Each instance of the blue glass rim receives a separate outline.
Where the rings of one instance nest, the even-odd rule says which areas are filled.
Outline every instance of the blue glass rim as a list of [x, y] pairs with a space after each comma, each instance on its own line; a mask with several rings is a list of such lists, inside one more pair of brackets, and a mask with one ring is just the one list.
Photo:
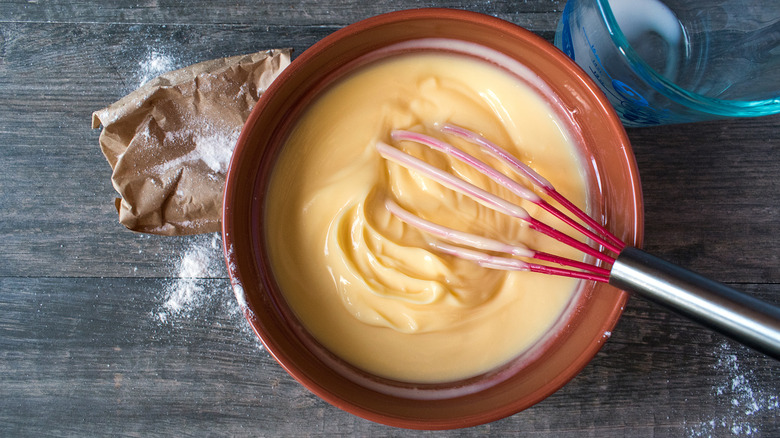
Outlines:
[[607, 0], [595, 0], [603, 19], [608, 32], [613, 42], [624, 55], [634, 71], [657, 91], [673, 101], [682, 105], [704, 113], [728, 117], [751, 117], [769, 115], [780, 113], [780, 94], [773, 98], [753, 101], [720, 99], [710, 97], [682, 88], [659, 73], [642, 59], [631, 46], [620, 28]]

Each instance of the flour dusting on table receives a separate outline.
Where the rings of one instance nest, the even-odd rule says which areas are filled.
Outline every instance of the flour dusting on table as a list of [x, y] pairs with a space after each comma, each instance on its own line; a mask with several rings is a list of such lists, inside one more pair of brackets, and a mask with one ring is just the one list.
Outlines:
[[143, 60], [139, 62], [139, 71], [138, 69], [139, 80], [138, 87], [160, 75], [175, 69], [177, 66], [177, 61], [171, 56], [165, 53], [161, 50], [150, 48]]
[[205, 279], [218, 277], [219, 273], [216, 269], [218, 265], [215, 255], [219, 255], [219, 245], [218, 234], [213, 234], [210, 243], [197, 240], [191, 244], [180, 258], [176, 272], [177, 278], [166, 289], [167, 298], [163, 305], [163, 310], [157, 314], [161, 321], [167, 320], [169, 316], [173, 314], [190, 312], [202, 306], [210, 297], [206, 290]]
[[262, 345], [252, 331], [244, 316], [246, 309], [246, 302], [241, 289], [241, 294], [228, 283], [222, 248], [222, 241], [220, 233], [213, 233], [187, 237], [188, 244], [181, 254], [172, 258], [171, 274], [172, 279], [168, 281], [161, 295], [159, 308], [151, 314], [158, 323], [175, 327], [177, 322], [190, 320], [205, 321], [211, 319], [226, 320], [243, 334], [246, 340], [250, 340], [262, 349]]
[[688, 437], [743, 436], [763, 436], [762, 425], [762, 416], [776, 416], [776, 411], [780, 410], [780, 399], [776, 389], [759, 387], [753, 381], [754, 371], [751, 365], [740, 365], [736, 349], [729, 343], [722, 343], [718, 352], [718, 360], [715, 366], [715, 371], [720, 375], [725, 375], [725, 379], [721, 380], [713, 386], [713, 395], [722, 408], [713, 414], [708, 420], [696, 425], [687, 427]]

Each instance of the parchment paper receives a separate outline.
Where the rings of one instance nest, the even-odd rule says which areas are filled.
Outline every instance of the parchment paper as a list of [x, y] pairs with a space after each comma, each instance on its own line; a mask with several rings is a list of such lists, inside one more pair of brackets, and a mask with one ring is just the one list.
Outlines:
[[100, 148], [113, 169], [112, 184], [121, 197], [115, 201], [121, 223], [131, 230], [146, 233], [169, 235], [197, 234], [219, 231], [225, 177], [230, 158], [241, 128], [258, 99], [276, 77], [290, 62], [290, 49], [276, 49], [203, 62], [161, 75], [108, 107], [93, 113], [92, 129], [104, 126], [99, 138]]

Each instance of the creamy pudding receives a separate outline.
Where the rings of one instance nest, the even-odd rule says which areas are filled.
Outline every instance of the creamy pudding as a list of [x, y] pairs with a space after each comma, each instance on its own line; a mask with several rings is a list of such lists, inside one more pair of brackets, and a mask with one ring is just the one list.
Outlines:
[[454, 228], [506, 241], [522, 243], [540, 250], [580, 259], [581, 253], [532, 231], [523, 222], [502, 215], [417, 174], [384, 160], [374, 148], [378, 141], [389, 143], [525, 207], [534, 217], [565, 231], [566, 227], [532, 205], [518, 199], [479, 173], [442, 155], [409, 142], [395, 143], [389, 136], [396, 128], [435, 135], [466, 149], [471, 146], [438, 132], [439, 124], [454, 123], [480, 133], [504, 147], [549, 180], [565, 196], [584, 209], [586, 205], [586, 185], [580, 160], [570, 136], [543, 96], [531, 84], [533, 78], [522, 78], [494, 65], [461, 54], [419, 53], [393, 56], [364, 66], [331, 86], [310, 105], [291, 132], [275, 164], [266, 201], [266, 238], [274, 277], [291, 309], [313, 337], [331, 352], [355, 366], [375, 375], [407, 382], [447, 382], [470, 377], [498, 368], [535, 347], [564, 324], [579, 285], [577, 280], [530, 273], [493, 270], [436, 252], [428, 244], [431, 237], [405, 224], [388, 212], [384, 201], [389, 198], [420, 217]]

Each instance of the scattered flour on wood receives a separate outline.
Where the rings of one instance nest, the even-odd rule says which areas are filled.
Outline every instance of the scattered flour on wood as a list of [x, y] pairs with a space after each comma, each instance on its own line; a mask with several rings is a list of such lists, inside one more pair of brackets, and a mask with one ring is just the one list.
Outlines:
[[160, 50], [150, 48], [144, 58], [139, 62], [138, 69], [139, 81], [137, 87], [141, 86], [147, 82], [162, 74], [173, 70], [177, 67], [177, 63], [176, 59]]
[[713, 386], [713, 395], [723, 408], [709, 419], [703, 423], [688, 427], [687, 432], [689, 437], [750, 436], [762, 436], [765, 431], [761, 429], [762, 417], [776, 417], [776, 411], [780, 410], [780, 396], [775, 388], [763, 388], [758, 386], [752, 381], [754, 374], [752, 367], [746, 370], [741, 368], [735, 349], [728, 343], [723, 343], [718, 352], [718, 361], [715, 366], [715, 371], [721, 375], [725, 375], [725, 379]]
[[217, 270], [217, 260], [219, 245], [218, 235], [214, 234], [211, 238], [211, 242], [205, 242], [201, 239], [196, 239], [179, 259], [176, 271], [177, 279], [172, 282], [166, 289], [167, 298], [158, 314], [161, 321], [167, 320], [170, 315], [190, 312], [202, 306], [209, 296], [206, 292], [206, 285], [204, 280], [216, 277], [220, 274]]
[[[230, 287], [226, 272], [222, 249], [222, 242], [220, 233], [214, 233], [187, 237], [189, 243], [178, 258], [174, 257], [171, 270], [172, 279], [166, 284], [159, 308], [153, 313], [153, 317], [161, 324], [174, 326], [185, 320], [203, 321], [214, 320], [225, 320], [236, 327], [244, 337], [262, 348], [262, 344], [257, 339], [245, 318], [246, 301], [241, 288]], [[227, 283], [226, 287], [217, 286]]]

